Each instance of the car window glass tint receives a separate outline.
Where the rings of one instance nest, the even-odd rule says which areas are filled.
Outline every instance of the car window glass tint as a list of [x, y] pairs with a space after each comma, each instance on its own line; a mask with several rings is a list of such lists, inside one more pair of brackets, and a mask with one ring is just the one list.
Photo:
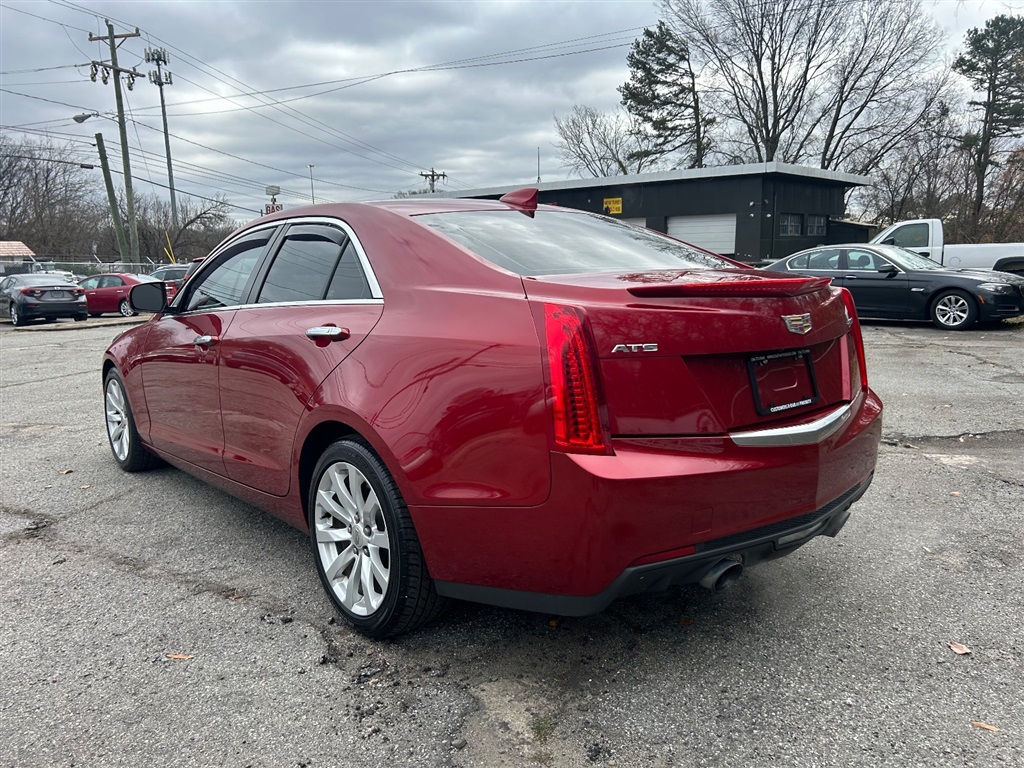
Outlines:
[[916, 223], [902, 226], [894, 231], [891, 237], [895, 240], [893, 244], [900, 247], [909, 248], [928, 247], [928, 223]]
[[312, 232], [310, 227], [303, 227], [297, 232], [290, 232], [284, 241], [268, 273], [258, 299], [258, 303], [298, 302], [322, 299], [338, 263], [342, 248], [335, 233], [318, 228]]
[[735, 268], [734, 264], [651, 230], [640, 228], [592, 214], [539, 210], [531, 217], [511, 211], [468, 211], [421, 215], [416, 218], [485, 259], [507, 270], [523, 276], [569, 274], [608, 271], [627, 271]]
[[861, 250], [855, 250], [851, 249], [848, 253], [848, 269], [854, 271], [873, 271], [877, 269], [875, 262], [874, 256], [869, 252]]
[[346, 245], [330, 283], [326, 296], [330, 300], [341, 300], [364, 299], [372, 297], [371, 291], [353, 245], [350, 240]]
[[791, 259], [788, 263], [788, 269], [804, 269], [808, 268], [809, 254], [802, 254], [804, 255], [797, 256]]
[[229, 306], [236, 306], [241, 303], [250, 277], [260, 256], [270, 237], [272, 231], [268, 230], [246, 238], [232, 245], [217, 257], [218, 264], [192, 280], [189, 285], [190, 292], [185, 306], [185, 310], [212, 309]]
[[838, 269], [839, 259], [839, 249], [824, 249], [809, 254], [807, 269], [828, 270], [833, 270]]

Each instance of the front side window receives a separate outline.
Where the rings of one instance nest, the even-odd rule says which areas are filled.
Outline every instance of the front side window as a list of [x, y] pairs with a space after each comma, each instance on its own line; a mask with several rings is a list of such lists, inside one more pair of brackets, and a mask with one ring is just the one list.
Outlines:
[[417, 215], [416, 220], [430, 227], [495, 265], [521, 276], [576, 274], [592, 272], [735, 268], [735, 264], [653, 231], [586, 213], [537, 210], [532, 218], [516, 210], [503, 211], [466, 211]]
[[217, 263], [190, 281], [184, 305], [184, 310], [210, 310], [239, 305], [246, 295], [250, 279], [257, 263], [273, 233], [274, 229], [266, 229], [251, 234], [236, 241], [215, 257]]
[[905, 225], [896, 229], [892, 234], [893, 245], [904, 248], [913, 248], [928, 247], [928, 224], [923, 222]]
[[802, 235], [802, 216], [799, 214], [783, 213], [779, 215], [779, 232], [780, 236], [798, 236]]
[[870, 252], [857, 249], [852, 249], [847, 252], [848, 264], [847, 269], [853, 271], [877, 271], [879, 264], [876, 263], [876, 257]]

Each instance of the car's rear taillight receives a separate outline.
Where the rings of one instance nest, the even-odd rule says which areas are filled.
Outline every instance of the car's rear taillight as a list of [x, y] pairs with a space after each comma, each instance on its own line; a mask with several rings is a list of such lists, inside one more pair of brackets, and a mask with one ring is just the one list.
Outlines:
[[40, 298], [44, 295], [45, 291], [37, 289], [23, 287], [19, 289], [22, 294], [30, 296], [34, 298]]
[[852, 295], [848, 289], [840, 288], [841, 294], [846, 308], [846, 312], [850, 322], [850, 331], [853, 341], [858, 363], [859, 385], [850, 389], [867, 390], [868, 382], [865, 352], [861, 328]]
[[594, 346], [586, 320], [586, 313], [581, 308], [552, 304], [544, 304], [544, 325], [550, 381], [555, 446], [568, 452], [611, 454], [608, 430], [604, 416]]

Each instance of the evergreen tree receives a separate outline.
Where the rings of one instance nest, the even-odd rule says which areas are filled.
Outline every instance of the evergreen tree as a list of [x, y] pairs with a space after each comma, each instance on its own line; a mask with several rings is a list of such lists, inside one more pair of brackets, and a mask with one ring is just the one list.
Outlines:
[[651, 147], [645, 151], [655, 158], [683, 152], [685, 159], [684, 164], [691, 168], [703, 167], [709, 147], [708, 132], [711, 120], [702, 113], [695, 75], [691, 66], [688, 46], [661, 20], [656, 27], [645, 29], [643, 35], [634, 42], [627, 59], [631, 79], [619, 88], [623, 105], [636, 119], [638, 128], [649, 135]]
[[978, 237], [985, 198], [986, 179], [991, 168], [999, 166], [997, 139], [1024, 135], [1024, 17], [1001, 15], [988, 20], [983, 29], [973, 28], [967, 33], [966, 50], [953, 62], [953, 69], [969, 80], [976, 93], [981, 94], [981, 98], [967, 102], [980, 113], [978, 130], [963, 136], [964, 146], [972, 152], [974, 179], [974, 199], [971, 221], [973, 232], [968, 234]]

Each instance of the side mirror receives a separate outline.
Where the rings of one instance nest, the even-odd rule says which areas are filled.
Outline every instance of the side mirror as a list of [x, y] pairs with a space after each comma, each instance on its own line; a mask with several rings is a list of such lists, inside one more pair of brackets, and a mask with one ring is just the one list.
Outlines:
[[167, 307], [166, 287], [163, 282], [139, 283], [131, 288], [129, 294], [129, 303], [134, 310], [153, 313], [163, 313]]
[[897, 267], [891, 264], [885, 264], [880, 267], [877, 271], [880, 273], [895, 274], [899, 271]]
[[890, 237], [883, 241], [882, 240], [882, 244], [887, 245], [894, 245], [896, 244], [895, 239], [894, 237]]

